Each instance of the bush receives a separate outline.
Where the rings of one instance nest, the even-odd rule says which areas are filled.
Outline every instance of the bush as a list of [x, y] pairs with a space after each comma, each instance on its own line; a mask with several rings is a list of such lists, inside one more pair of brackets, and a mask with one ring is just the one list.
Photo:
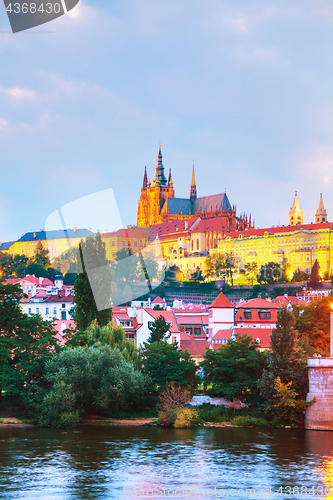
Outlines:
[[139, 409], [145, 408], [155, 402], [154, 395], [154, 389], [151, 379], [136, 369], [131, 363], [126, 361], [118, 349], [113, 349], [106, 345], [96, 344], [86, 349], [76, 348], [62, 351], [59, 355], [55, 355], [46, 365], [44, 380], [45, 386], [31, 384], [26, 401], [28, 412], [35, 423], [42, 426], [63, 427], [70, 427], [78, 424], [83, 414], [87, 411], [91, 411], [95, 413], [106, 414], [111, 411], [115, 412], [127, 408], [131, 405]]
[[185, 404], [190, 400], [191, 396], [190, 391], [184, 388], [175, 386], [173, 383], [166, 386], [159, 396], [160, 404], [162, 410], [159, 415], [159, 419], [161, 423], [165, 426], [169, 426], [173, 425], [177, 417], [177, 411], [180, 409], [185, 408]]
[[174, 423], [174, 427], [177, 428], [189, 428], [198, 425], [198, 412], [193, 408], [181, 408], [176, 411], [176, 418]]
[[224, 420], [224, 418], [223, 418], [226, 414], [226, 409], [224, 406], [220, 405], [219, 406], [208, 404], [207, 403], [197, 407], [200, 418], [201, 419], [206, 422], [220, 422]]
[[239, 417], [235, 417], [234, 422], [233, 420], [234, 425], [243, 427], [256, 426], [258, 421], [257, 418], [249, 416], [237, 416]]

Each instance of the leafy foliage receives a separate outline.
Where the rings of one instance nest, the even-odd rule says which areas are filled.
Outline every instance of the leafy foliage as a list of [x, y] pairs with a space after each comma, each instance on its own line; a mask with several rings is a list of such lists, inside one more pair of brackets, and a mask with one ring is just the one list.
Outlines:
[[312, 349], [309, 353], [311, 355], [315, 352], [324, 355], [329, 355], [330, 349], [330, 324], [331, 302], [331, 297], [325, 297], [310, 301], [309, 305], [295, 306], [294, 305], [293, 312], [296, 322], [295, 327], [303, 339], [307, 339]]
[[58, 427], [77, 425], [86, 411], [91, 411], [95, 413], [105, 414], [127, 408], [134, 408], [141, 409], [154, 403], [154, 390], [151, 379], [135, 368], [131, 363], [127, 362], [119, 350], [106, 345], [96, 344], [86, 349], [77, 347], [69, 350], [64, 350], [50, 359], [45, 368], [44, 381], [44, 386], [30, 387], [28, 405], [29, 413], [38, 425]]
[[[162, 341], [171, 336], [170, 332], [169, 332], [170, 326], [166, 321], [164, 317], [164, 316], [161, 315], [156, 318], [156, 320], [148, 327], [151, 333], [149, 338], [148, 339], [148, 343], [150, 343]], [[170, 335], [165, 335], [168, 333], [168, 331]]]
[[[111, 289], [112, 273], [106, 258], [105, 245], [102, 241], [99, 232], [95, 238], [90, 237], [80, 242], [77, 267], [80, 271], [79, 277], [75, 280], [73, 301], [75, 305], [74, 315], [74, 319], [79, 330], [85, 330], [96, 318], [98, 325], [106, 325], [112, 320], [112, 307], [102, 310], [98, 310], [92, 290], [92, 286], [101, 299], [107, 302], [111, 299]], [[93, 269], [94, 271], [90, 277], [90, 282], [88, 278], [87, 269]]]
[[238, 398], [241, 399], [246, 398], [252, 402], [258, 395], [258, 380], [261, 376], [264, 365], [264, 354], [258, 350], [259, 344], [254, 341], [251, 336], [236, 334], [235, 339], [229, 339], [226, 345], [222, 345], [217, 350], [207, 349], [203, 361], [201, 365], [204, 371], [204, 381], [205, 385], [211, 384], [212, 388], [208, 391], [211, 396], [224, 396], [228, 399]]
[[278, 409], [278, 417], [282, 423], [290, 423], [298, 425], [302, 424], [304, 420], [304, 410], [314, 402], [314, 399], [309, 402], [302, 400], [297, 400], [298, 394], [291, 387], [293, 382], [282, 383], [281, 378], [277, 377], [274, 388], [277, 393], [273, 395], [276, 399], [276, 404], [273, 406]]
[[321, 280], [320, 271], [320, 267], [317, 259], [316, 259], [312, 267], [311, 272], [309, 284], [313, 289], [318, 289], [320, 286]]
[[278, 282], [283, 282], [285, 279], [283, 272], [279, 263], [275, 262], [269, 262], [266, 264], [261, 266], [259, 273], [257, 277], [257, 281], [261, 284], [266, 283], [270, 284]]
[[281, 309], [278, 313], [278, 319], [276, 327], [272, 332], [271, 337], [271, 351], [267, 356], [267, 366], [264, 370], [259, 384], [260, 390], [260, 394], [263, 399], [262, 408], [264, 412], [270, 416], [278, 416], [274, 402], [274, 388], [277, 377], [280, 377], [281, 382], [284, 384], [292, 383], [293, 389], [299, 394], [301, 399], [305, 398], [308, 388], [307, 362], [306, 357], [302, 356], [303, 351], [298, 348], [298, 336], [295, 327], [295, 321], [293, 315], [286, 309]]
[[213, 253], [215, 254], [210, 254], [206, 257], [205, 262], [205, 273], [208, 278], [223, 279], [230, 282], [231, 285], [233, 285], [233, 277], [237, 262], [237, 260], [232, 253], [228, 254], [222, 254], [218, 252]]
[[69, 338], [66, 344], [66, 347], [75, 347], [79, 346], [86, 347], [94, 345], [96, 342], [100, 342], [101, 344], [110, 346], [112, 348], [118, 348], [127, 361], [132, 361], [137, 366], [141, 366], [141, 359], [133, 342], [126, 339], [125, 331], [122, 326], [116, 326], [111, 322], [104, 326], [98, 325], [97, 320], [94, 320], [85, 332], [80, 331], [74, 332], [69, 332]]
[[164, 341], [160, 341], [151, 344], [145, 343], [141, 351], [143, 366], [143, 371], [151, 377], [155, 384], [161, 387], [165, 387], [169, 383], [174, 382], [176, 385], [188, 387], [192, 392], [196, 389], [198, 382], [198, 378], [196, 374], [197, 369], [194, 361], [192, 360], [188, 351], [178, 351], [176, 343], [170, 344]]
[[197, 410], [194, 408], [181, 408], [176, 411], [174, 425], [175, 428], [189, 428], [198, 425], [198, 423], [199, 419]]

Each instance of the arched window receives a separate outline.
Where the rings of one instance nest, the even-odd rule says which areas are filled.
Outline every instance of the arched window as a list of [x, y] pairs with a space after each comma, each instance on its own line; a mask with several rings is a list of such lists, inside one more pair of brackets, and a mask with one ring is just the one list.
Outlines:
[[192, 239], [191, 246], [193, 252], [194, 247], [194, 243]]
[[199, 239], [197, 239], [196, 246], [197, 252], [199, 249]]

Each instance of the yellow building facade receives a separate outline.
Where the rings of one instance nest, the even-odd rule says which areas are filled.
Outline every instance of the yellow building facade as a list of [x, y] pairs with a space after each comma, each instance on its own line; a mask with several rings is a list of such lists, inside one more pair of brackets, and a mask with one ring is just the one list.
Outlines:
[[23, 254], [30, 258], [34, 255], [37, 246], [40, 241], [44, 248], [49, 250], [49, 257], [51, 261], [73, 248], [78, 246], [81, 240], [94, 235], [92, 232], [86, 229], [75, 229], [47, 231], [30, 232], [22, 235], [20, 239], [12, 244], [10, 248], [10, 254], [12, 255]]

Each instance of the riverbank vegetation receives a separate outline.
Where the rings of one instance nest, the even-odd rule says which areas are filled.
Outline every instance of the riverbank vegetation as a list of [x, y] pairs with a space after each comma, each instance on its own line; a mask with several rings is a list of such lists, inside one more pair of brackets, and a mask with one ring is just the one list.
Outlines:
[[[175, 344], [168, 343], [166, 323], [160, 317], [150, 326], [151, 336], [139, 351], [132, 342], [126, 339], [124, 329], [111, 323], [112, 309], [102, 316], [93, 307], [78, 323], [81, 329], [67, 332], [66, 343], [62, 346], [56, 339], [51, 322], [45, 322], [38, 316], [28, 316], [22, 313], [19, 302], [22, 292], [18, 285], [0, 283], [0, 410], [13, 406], [33, 423], [43, 426], [63, 427], [78, 425], [92, 414], [98, 417], [159, 416], [159, 424], [181, 428], [209, 423], [248, 426], [303, 426], [305, 408], [312, 403], [304, 401], [308, 390], [307, 357], [315, 354], [328, 355], [330, 299], [326, 298], [311, 302], [309, 306], [295, 306], [291, 312], [284, 308], [279, 312], [277, 325], [271, 336], [271, 350], [264, 353], [252, 338], [245, 335], [236, 335], [218, 349], [208, 349], [201, 365], [201, 379], [198, 375], [198, 368], [188, 352], [180, 351]], [[208, 405], [188, 408], [188, 403], [200, 383], [205, 387], [207, 395], [223, 398], [235, 404], [235, 400], [243, 402], [242, 409]], [[76, 315], [83, 314], [85, 300], [90, 304], [92, 297], [89, 282], [84, 277], [78, 280], [76, 305]]]

